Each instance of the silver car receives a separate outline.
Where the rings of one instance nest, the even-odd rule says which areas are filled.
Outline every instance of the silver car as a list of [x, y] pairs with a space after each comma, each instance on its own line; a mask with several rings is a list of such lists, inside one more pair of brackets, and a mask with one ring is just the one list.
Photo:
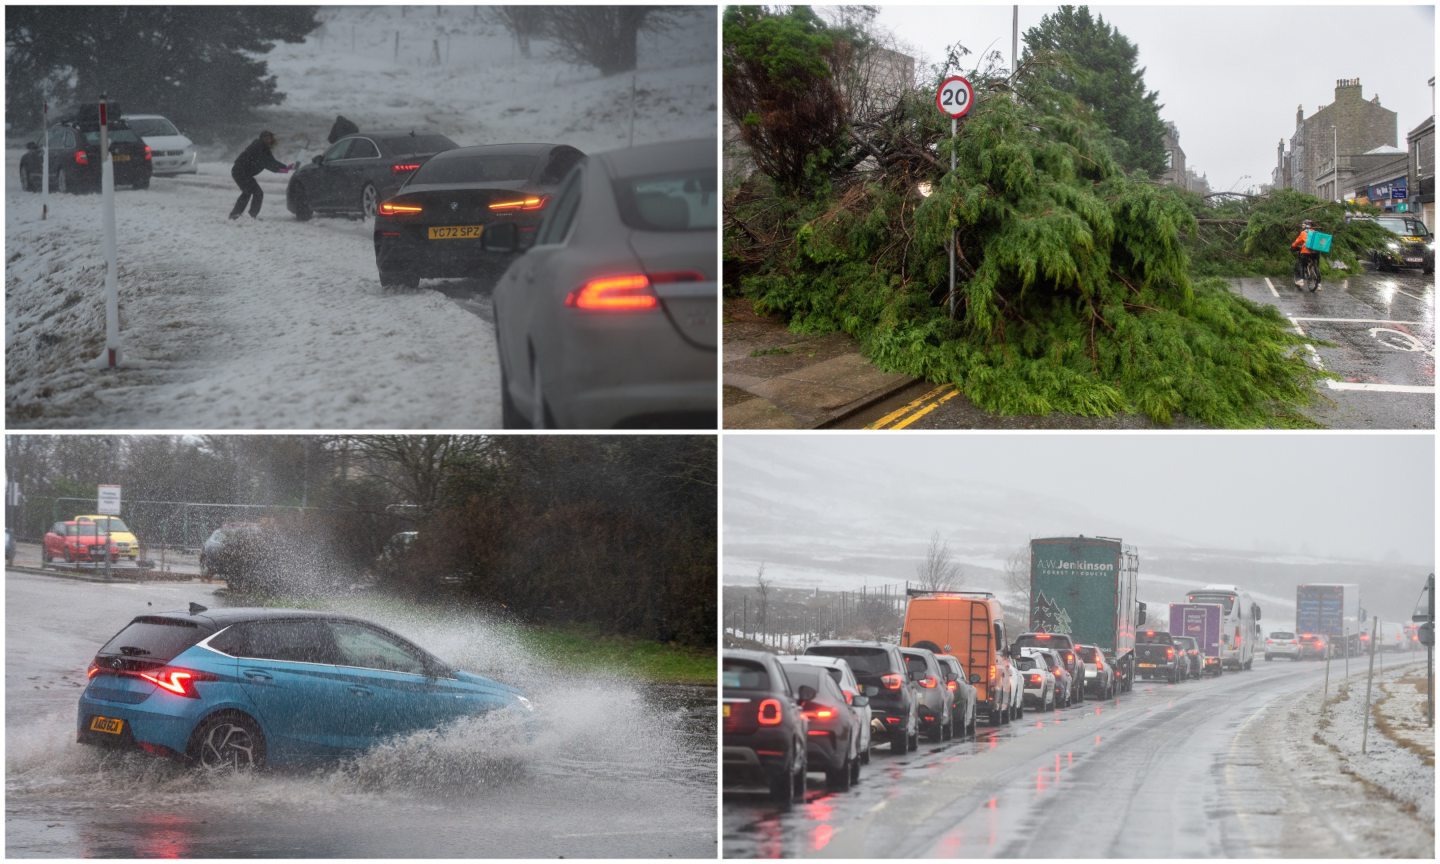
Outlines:
[[[562, 183], [537, 232], [534, 245], [513, 261], [494, 288], [493, 301], [502, 379], [502, 408], [505, 427], [613, 428], [618, 427], [713, 428], [716, 421], [717, 262], [717, 158], [713, 138], [642, 146], [592, 155], [579, 162]], [[487, 250], [513, 252], [521, 248], [517, 231], [501, 226], [487, 229], [482, 241]]]

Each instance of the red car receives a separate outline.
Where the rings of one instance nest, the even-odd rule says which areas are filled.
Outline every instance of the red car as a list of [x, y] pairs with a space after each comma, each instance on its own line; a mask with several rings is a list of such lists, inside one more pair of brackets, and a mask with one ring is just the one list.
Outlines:
[[42, 560], [47, 563], [59, 558], [67, 562], [98, 562], [104, 560], [107, 546], [111, 562], [118, 560], [120, 548], [112, 542], [107, 543], [105, 537], [97, 531], [97, 526], [92, 522], [65, 521], [55, 523], [43, 537]]

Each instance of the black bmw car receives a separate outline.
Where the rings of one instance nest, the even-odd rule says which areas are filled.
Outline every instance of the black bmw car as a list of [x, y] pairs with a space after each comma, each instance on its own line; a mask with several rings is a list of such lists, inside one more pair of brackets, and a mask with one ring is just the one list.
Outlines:
[[[46, 133], [49, 149], [50, 190], [57, 192], [98, 192], [101, 186], [100, 127], [98, 117], [81, 116], [54, 123]], [[137, 189], [148, 188], [152, 174], [152, 150], [123, 120], [118, 118], [119, 106], [112, 106], [107, 133], [116, 186], [130, 186]], [[27, 191], [38, 192], [42, 190], [43, 161], [42, 145], [34, 141], [26, 143], [27, 152], [22, 156], [19, 169], [21, 185]]]
[[[438, 154], [418, 169], [392, 199], [382, 201], [375, 220], [374, 237], [377, 266], [382, 286], [415, 288], [421, 278], [457, 278], [500, 274], [515, 256], [530, 246], [555, 189], [585, 154], [573, 147], [559, 144], [512, 144], [465, 147]], [[480, 238], [487, 228], [508, 222], [518, 227], [518, 249], [510, 253], [486, 252]]]
[[372, 219], [379, 203], [395, 193], [416, 170], [437, 153], [455, 149], [459, 145], [443, 135], [411, 131], [365, 132], [343, 137], [292, 175], [287, 187], [286, 207], [298, 220], [305, 221], [317, 214]]

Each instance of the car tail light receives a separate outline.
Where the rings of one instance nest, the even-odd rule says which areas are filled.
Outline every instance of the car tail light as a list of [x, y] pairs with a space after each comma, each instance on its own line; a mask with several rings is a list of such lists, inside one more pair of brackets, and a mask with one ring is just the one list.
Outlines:
[[1036, 634], [1036, 638], [1042, 640], [1048, 640], [1051, 638], [1051, 634], [1045, 633]]
[[523, 198], [493, 202], [488, 205], [489, 209], [496, 212], [533, 211], [541, 210], [548, 202], [549, 196], [540, 195], [538, 196], [527, 196]]
[[901, 689], [903, 682], [902, 676], [896, 673], [889, 673], [881, 676], [882, 685], [885, 689], [892, 690], [897, 690]]
[[1096, 657], [1095, 663], [1098, 671], [1102, 671], [1105, 669], [1105, 665], [1101, 656], [1097, 654]]
[[835, 711], [829, 708], [821, 708], [802, 712], [803, 715], [809, 718], [825, 721], [832, 720], [835, 716]]
[[149, 145], [145, 145], [144, 150], [144, 160], [148, 161], [152, 160], [152, 149]]
[[77, 165], [87, 166], [89, 162], [88, 156], [84, 150], [75, 150], [74, 160]]
[[848, 690], [842, 690], [847, 705], [853, 705], [853, 701], [854, 693]]
[[412, 172], [421, 167], [419, 163], [396, 163], [391, 166], [392, 174], [400, 174]]
[[927, 689], [934, 689], [937, 685], [936, 679], [932, 676], [927, 676], [918, 680], [918, 683], [920, 687]]
[[659, 300], [652, 289], [650, 278], [642, 273], [592, 279], [568, 295], [565, 301], [565, 306], [592, 311], [635, 311], [653, 309], [659, 307]]
[[958, 689], [958, 685], [956, 681], [952, 680], [947, 682], [947, 689], [952, 692], [954, 692]]
[[1038, 686], [1042, 683], [1042, 679], [1041, 675], [1037, 674], [1033, 674], [1029, 676], [1029, 684], [1033, 685]]
[[759, 704], [757, 720], [760, 726], [775, 726], [781, 723], [783, 715], [780, 703], [777, 699], [765, 699]]
[[194, 682], [218, 680], [216, 676], [207, 673], [167, 667], [151, 673], [138, 673], [138, 677], [151, 682], [168, 691], [185, 697], [198, 699], [199, 695], [194, 686]]
[[410, 216], [417, 215], [423, 212], [423, 208], [417, 204], [405, 202], [386, 201], [380, 204], [378, 209], [379, 215], [392, 216]]
[[1174, 648], [1170, 647], [1166, 647], [1166, 655], [1167, 659], [1173, 659], [1175, 655]]
[[1266, 644], [1268, 645], [1273, 644], [1272, 640], [1269, 638], [1266, 639]]
[[87, 679], [93, 679], [101, 670], [97, 662], [93, 661], [92, 662], [86, 671]]

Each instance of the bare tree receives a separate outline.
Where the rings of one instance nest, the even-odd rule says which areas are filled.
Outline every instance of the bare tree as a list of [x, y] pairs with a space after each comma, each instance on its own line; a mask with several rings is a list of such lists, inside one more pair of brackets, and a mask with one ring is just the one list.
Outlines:
[[936, 592], [954, 590], [958, 585], [962, 575], [960, 567], [953, 559], [948, 547], [948, 541], [941, 540], [937, 529], [932, 536], [925, 560], [917, 566], [917, 581], [923, 590]]
[[487, 7], [489, 16], [507, 29], [516, 41], [522, 57], [530, 58], [530, 40], [543, 35], [546, 9], [539, 6], [506, 6]]
[[878, 595], [870, 595], [860, 600], [856, 607], [857, 618], [865, 631], [863, 635], [868, 638], [880, 639], [888, 637], [892, 638], [899, 632], [901, 625], [901, 617], [896, 606], [889, 598]]
[[597, 67], [603, 77], [634, 70], [637, 64], [637, 48], [638, 34], [642, 29], [656, 31], [672, 26], [675, 7], [641, 6], [544, 6], [544, 34], [556, 44], [556, 57]]
[[762, 561], [757, 571], [756, 584], [758, 597], [757, 610], [757, 618], [762, 639], [768, 631], [768, 613], [769, 593], [772, 583], [764, 577], [765, 565]]

